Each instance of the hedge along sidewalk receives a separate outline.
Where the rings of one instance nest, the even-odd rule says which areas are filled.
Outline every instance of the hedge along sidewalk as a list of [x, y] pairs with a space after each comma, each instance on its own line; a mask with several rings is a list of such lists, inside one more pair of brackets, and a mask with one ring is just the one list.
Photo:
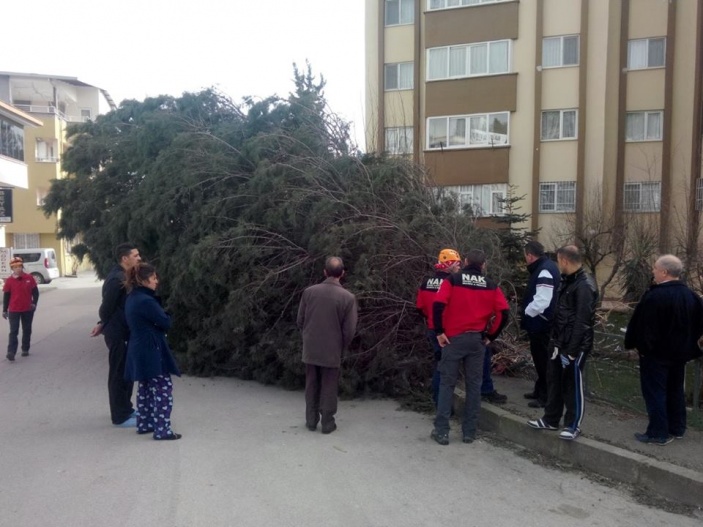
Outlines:
[[[529, 418], [542, 417], [542, 410], [529, 409], [521, 394], [528, 391], [532, 383], [523, 379], [499, 377], [493, 377], [497, 388], [508, 395], [510, 404], [505, 408], [482, 402], [479, 430], [491, 431], [509, 441], [555, 459], [563, 461], [586, 470], [633, 486], [672, 501], [692, 506], [703, 507], [703, 470], [695, 463], [688, 466], [687, 461], [700, 460], [702, 447], [700, 432], [688, 432], [683, 440], [675, 441], [674, 449], [667, 453], [668, 446], [640, 445], [647, 449], [647, 455], [633, 451], [641, 446], [636, 444], [631, 431], [638, 431], [631, 419], [610, 418], [603, 412], [589, 412], [589, 408], [597, 405], [587, 403], [582, 435], [575, 441], [560, 440], [556, 432], [531, 429], [526, 423]], [[463, 407], [465, 394], [458, 387], [455, 392], [455, 404]], [[521, 404], [532, 417], [520, 415], [507, 409]], [[605, 441], [596, 437], [604, 430], [614, 432], [618, 429], [617, 433], [611, 433], [613, 441]], [[675, 452], [679, 465], [665, 459]], [[595, 434], [589, 432], [589, 426], [594, 430]]]

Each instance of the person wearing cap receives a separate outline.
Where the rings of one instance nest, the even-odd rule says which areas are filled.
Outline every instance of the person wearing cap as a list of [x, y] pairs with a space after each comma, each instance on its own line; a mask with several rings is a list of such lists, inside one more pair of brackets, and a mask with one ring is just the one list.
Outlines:
[[24, 272], [23, 261], [21, 257], [13, 257], [10, 263], [12, 273], [3, 286], [3, 318], [9, 320], [10, 326], [9, 338], [6, 358], [10, 361], [14, 361], [18, 346], [18, 338], [20, 323], [22, 328], [21, 356], [29, 356], [33, 319], [39, 296], [39, 292], [36, 282], [32, 276]]
[[434, 274], [425, 278], [418, 289], [416, 300], [416, 309], [425, 320], [427, 328], [426, 335], [434, 353], [435, 365], [431, 383], [432, 398], [436, 408], [437, 405], [440, 382], [440, 376], [438, 367], [442, 354], [442, 349], [437, 340], [432, 314], [433, 305], [436, 294], [439, 290], [442, 283], [450, 274], [458, 272], [461, 267], [461, 258], [457, 250], [446, 248], [440, 251], [437, 262], [434, 266], [435, 270]]
[[133, 389], [133, 382], [125, 380], [125, 368], [127, 352], [127, 343], [129, 339], [129, 330], [125, 316], [125, 305], [127, 293], [125, 287], [126, 273], [141, 261], [139, 250], [132, 243], [124, 243], [117, 246], [115, 250], [115, 258], [117, 262], [109, 272], [102, 286], [102, 302], [99, 309], [100, 320], [90, 333], [93, 338], [102, 334], [109, 351], [108, 392], [112, 424], [119, 427], [135, 427], [137, 416], [131, 401]]
[[436, 418], [431, 436], [440, 445], [448, 445], [449, 423], [454, 391], [462, 360], [464, 368], [466, 399], [462, 424], [463, 443], [471, 443], [475, 441], [481, 402], [481, 386], [487, 345], [498, 337], [508, 319], [509, 307], [506, 299], [496, 282], [485, 276], [486, 260], [484, 251], [473, 249], [466, 255], [464, 268], [459, 273], [453, 274], [443, 281], [433, 303], [433, 320], [438, 342], [442, 349], [442, 358], [439, 365], [440, 377], [440, 387]]

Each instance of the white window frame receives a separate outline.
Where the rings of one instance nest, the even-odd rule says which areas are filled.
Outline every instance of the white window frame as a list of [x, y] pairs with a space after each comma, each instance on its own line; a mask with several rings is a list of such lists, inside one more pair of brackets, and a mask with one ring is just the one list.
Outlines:
[[12, 247], [15, 249], [34, 249], [40, 247], [40, 237], [39, 233], [13, 233], [13, 242]]
[[[412, 90], [414, 87], [414, 64], [411, 60], [410, 62], [388, 63], [384, 65], [384, 90], [389, 91]], [[387, 70], [393, 68], [396, 70], [397, 87], [388, 87], [388, 79]], [[401, 79], [404, 77], [400, 74], [402, 70], [408, 68], [412, 69], [411, 70], [409, 77], [410, 82], [408, 86], [404, 85], [401, 85]]]
[[[634, 71], [648, 69], [664, 68], [666, 65], [666, 50], [667, 46], [666, 37], [649, 37], [651, 38], [639, 39], [633, 39], [628, 41], [627, 68], [628, 71]], [[636, 44], [646, 42], [646, 57], [644, 66], [632, 66], [632, 47]], [[660, 40], [663, 41], [663, 49], [662, 64], [651, 65], [650, 48], [651, 42]]]
[[[566, 213], [575, 212], [576, 198], [576, 181], [561, 181], [559, 182], [541, 182], [539, 185], [539, 213]], [[543, 199], [543, 193], [548, 190], [553, 192], [553, 199], [550, 203], [546, 203]]]
[[[414, 4], [416, 0], [384, 0], [384, 23], [386, 27], [390, 27], [404, 25], [410, 25], [415, 23], [414, 17], [415, 11]], [[393, 2], [398, 4], [398, 23], [388, 23], [388, 18], [387, 14], [389, 9], [389, 2]], [[405, 12], [410, 12], [411, 16], [403, 20], [403, 4], [410, 5], [410, 10]]]
[[[662, 141], [663, 137], [663, 111], [659, 110], [654, 111], [647, 111], [627, 112], [626, 116], [625, 137], [626, 142], [641, 142]], [[642, 139], [633, 138], [632, 136], [628, 136], [630, 118], [637, 115], [644, 115], [644, 127]], [[659, 125], [658, 136], [650, 137], [650, 119], [653, 114], [658, 115]]]
[[391, 127], [385, 128], [384, 148], [387, 153], [391, 155], [405, 155], [413, 153], [413, 148], [414, 130], [412, 126], [407, 127]]
[[[483, 148], [510, 145], [510, 111], [481, 114], [461, 115], [428, 117], [426, 123], [426, 150], [433, 150], [475, 148]], [[430, 136], [433, 128], [431, 124], [435, 123], [440, 126], [444, 120], [444, 136], [446, 144], [439, 144], [431, 147]], [[505, 135], [490, 131], [491, 121], [497, 116], [507, 116], [507, 129]], [[486, 141], [473, 140], [471, 123], [485, 118], [486, 130], [476, 130], [477, 137], [484, 137]], [[464, 141], [459, 141], [460, 136], [451, 133], [452, 127], [461, 128], [462, 120]]]
[[505, 2], [513, 0], [427, 0], [427, 11], [450, 9], [465, 7], [474, 7], [480, 5]]
[[699, 211], [703, 210], [703, 178], [696, 178], [696, 185], [695, 192], [696, 190], [695, 201], [695, 211]]
[[465, 207], [470, 207], [471, 214], [476, 217], [501, 216], [505, 214], [505, 204], [503, 200], [507, 199], [508, 188], [507, 184], [480, 184], [476, 185], [461, 185], [440, 187], [441, 192], [454, 195], [455, 199], [457, 199], [461, 209], [466, 211]]
[[[544, 142], [570, 140], [576, 140], [578, 137], [578, 109], [564, 109], [562, 110], [543, 110], [541, 116], [541, 141]], [[559, 113], [559, 136], [555, 138], [545, 138], [544, 135], [545, 132], [544, 127], [544, 116], [548, 113]], [[564, 136], [564, 113], [574, 113], [574, 136]]]
[[[659, 212], [661, 207], [661, 181], [645, 181], [643, 182], [628, 182], [624, 184], [623, 197], [623, 210], [627, 212]], [[637, 201], [629, 199], [635, 192], [637, 195]], [[648, 200], [643, 199], [648, 196], [652, 198]]]
[[58, 151], [59, 146], [57, 138], [36, 138], [35, 151], [35, 161], [42, 163], [55, 163], [59, 162]]
[[[512, 54], [512, 40], [507, 39], [493, 41], [477, 42], [459, 45], [430, 48], [426, 49], [426, 79], [428, 82], [442, 80], [489, 76], [506, 74], [511, 72]], [[498, 44], [507, 44], [506, 70], [502, 71], [490, 71], [491, 65], [491, 51], [496, 48]], [[472, 49], [475, 49], [486, 46], [486, 73], [471, 73], [472, 66], [471, 61]], [[465, 56], [464, 62], [465, 70], [465, 74], [453, 75], [450, 73], [452, 52], [464, 50]], [[443, 74], [436, 76], [432, 76], [432, 66], [436, 64], [436, 59], [432, 58], [438, 53], [444, 52], [444, 68]]]
[[[579, 66], [580, 62], [580, 35], [560, 35], [562, 36], [544, 37], [542, 41], [542, 59], [541, 63], [543, 69], [547, 69]], [[547, 65], [545, 63], [545, 51], [544, 47], [546, 42], [554, 42], [559, 41], [559, 63]], [[577, 55], [575, 63], [565, 63], [565, 51], [564, 40], [576, 38], [577, 44]]]

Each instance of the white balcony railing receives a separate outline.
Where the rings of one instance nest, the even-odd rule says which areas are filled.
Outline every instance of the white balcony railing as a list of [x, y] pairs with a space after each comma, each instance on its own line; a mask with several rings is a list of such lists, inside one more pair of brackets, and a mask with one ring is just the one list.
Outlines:
[[66, 115], [57, 108], [53, 106], [33, 105], [16, 104], [15, 107], [27, 113], [56, 115], [63, 120], [67, 122], [77, 123], [89, 121], [89, 117], [82, 116]]
[[35, 159], [36, 162], [47, 163], [56, 163], [60, 160], [59, 159], [58, 157], [41, 157], [37, 156]]

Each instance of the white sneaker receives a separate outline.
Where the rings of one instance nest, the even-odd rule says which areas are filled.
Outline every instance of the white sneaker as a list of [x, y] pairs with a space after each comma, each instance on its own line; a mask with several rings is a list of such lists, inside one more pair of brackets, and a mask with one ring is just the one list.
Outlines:
[[581, 433], [580, 428], [564, 428], [559, 435], [560, 438], [566, 440], [575, 440]]

